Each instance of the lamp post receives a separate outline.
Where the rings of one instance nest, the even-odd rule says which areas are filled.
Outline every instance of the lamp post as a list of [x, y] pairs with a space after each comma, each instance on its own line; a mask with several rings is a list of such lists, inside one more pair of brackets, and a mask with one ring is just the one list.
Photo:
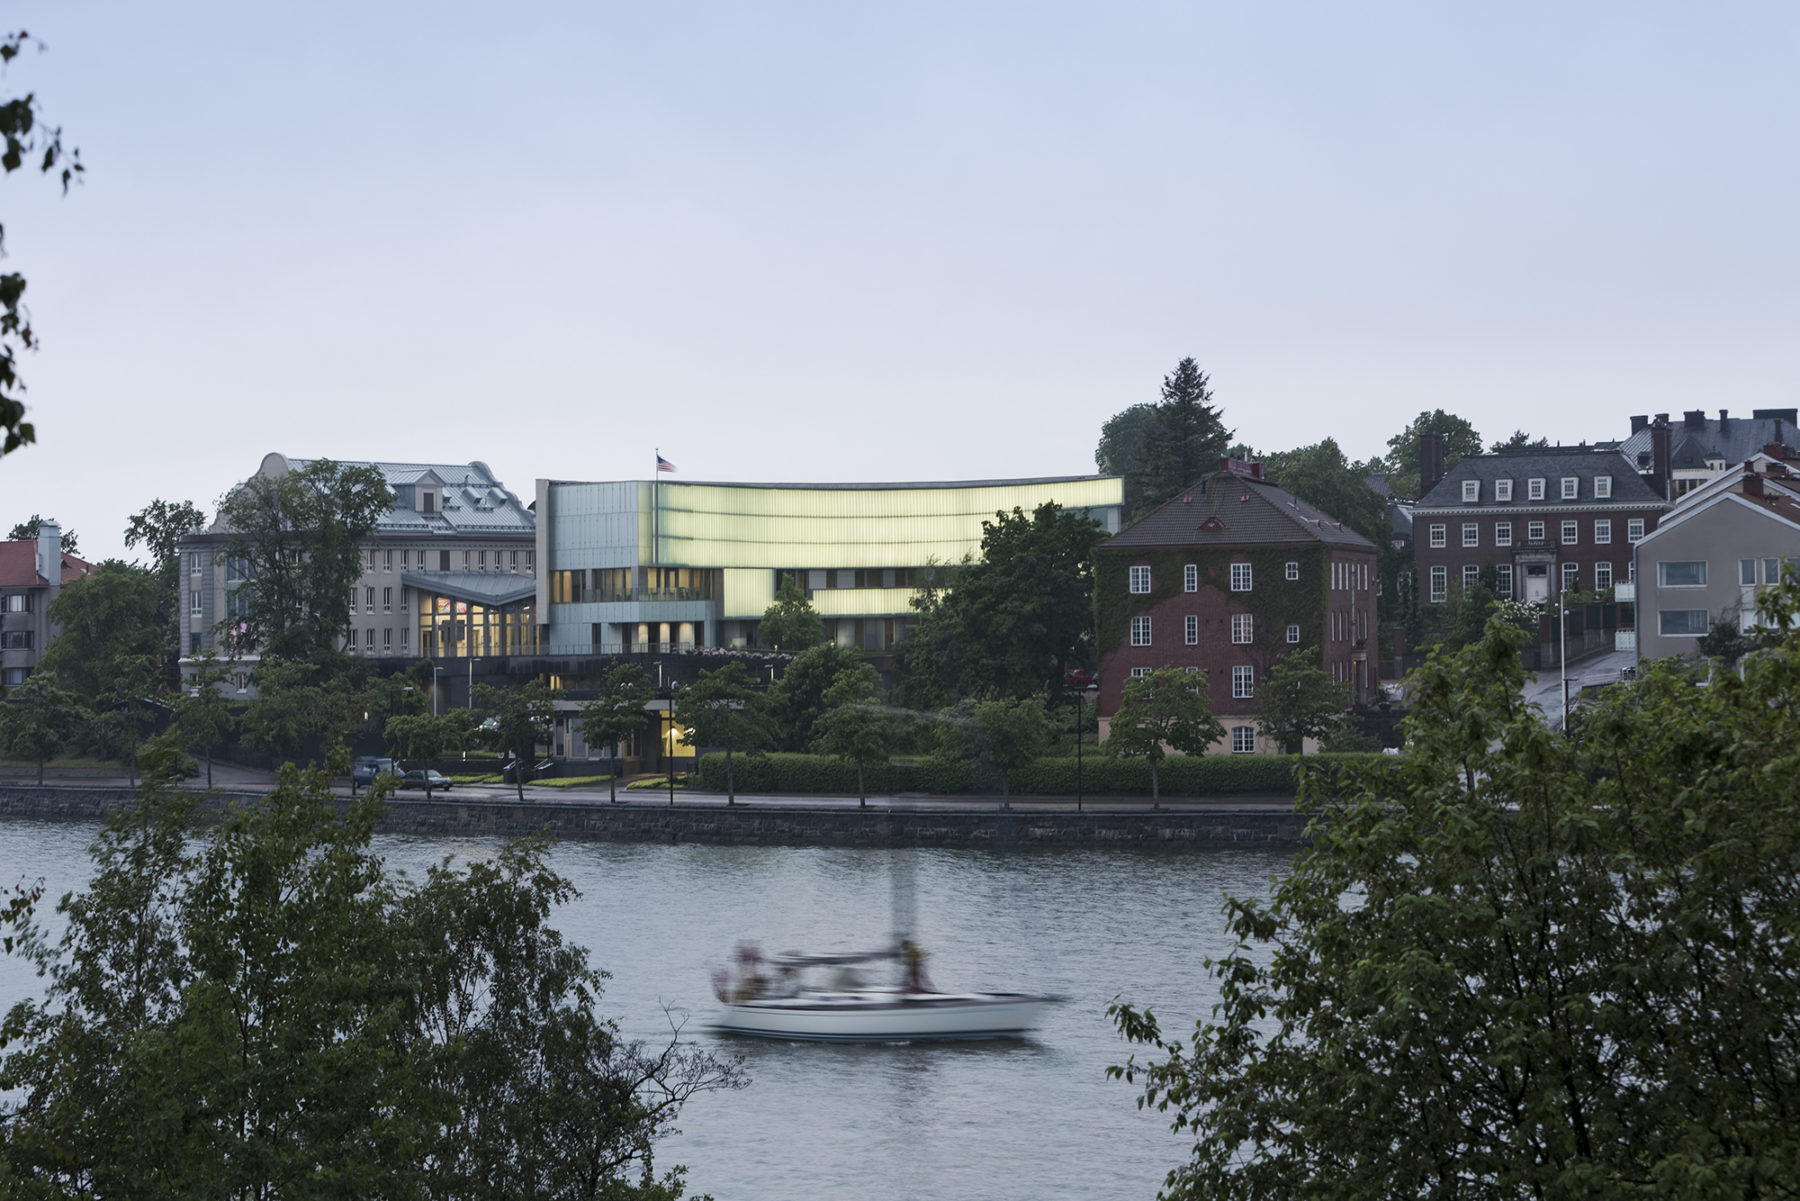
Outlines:
[[664, 747], [668, 776], [669, 803], [672, 808], [675, 803], [674, 791], [675, 787], [673, 746], [674, 721], [673, 704], [673, 690], [672, 685], [665, 691], [666, 708], [665, 713], [666, 723], [664, 741]]
[[1074, 696], [1077, 711], [1076, 724], [1077, 760], [1077, 812], [1083, 811], [1083, 766], [1082, 751], [1084, 732], [1084, 724], [1082, 719], [1084, 695], [1081, 691], [1075, 691]]
[[1561, 731], [1567, 736], [1568, 702], [1568, 688], [1566, 652], [1566, 633], [1565, 590], [1558, 591], [1558, 626], [1559, 664], [1561, 691]]

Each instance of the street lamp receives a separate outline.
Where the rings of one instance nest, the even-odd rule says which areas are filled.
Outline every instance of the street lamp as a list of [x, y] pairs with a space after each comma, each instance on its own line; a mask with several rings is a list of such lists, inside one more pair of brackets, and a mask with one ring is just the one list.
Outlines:
[[1078, 812], [1083, 810], [1083, 766], [1082, 751], [1084, 731], [1084, 724], [1082, 719], [1084, 695], [1082, 691], [1075, 691], [1074, 696], [1077, 712], [1076, 723], [1077, 757], [1077, 804]]

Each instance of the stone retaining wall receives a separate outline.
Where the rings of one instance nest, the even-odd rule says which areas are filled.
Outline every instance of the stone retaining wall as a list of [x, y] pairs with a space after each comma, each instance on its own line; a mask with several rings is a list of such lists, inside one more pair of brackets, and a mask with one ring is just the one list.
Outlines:
[[[516, 837], [546, 831], [558, 840], [812, 846], [1183, 846], [1300, 845], [1308, 819], [1303, 815], [1279, 811], [1027, 812], [801, 808], [742, 804], [729, 808], [712, 805], [639, 806], [596, 803], [391, 799], [379, 828], [386, 832], [432, 835]], [[98, 821], [110, 810], [135, 803], [135, 791], [116, 787], [0, 786], [0, 816]], [[257, 794], [220, 794], [221, 800], [257, 800]]]

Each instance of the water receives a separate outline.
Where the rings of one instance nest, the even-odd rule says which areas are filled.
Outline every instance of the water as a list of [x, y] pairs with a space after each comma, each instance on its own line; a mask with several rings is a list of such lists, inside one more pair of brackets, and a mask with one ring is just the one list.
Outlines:
[[[584, 894], [558, 916], [566, 935], [592, 949], [594, 962], [613, 974], [601, 1006], [630, 1038], [667, 1039], [666, 1005], [691, 1016], [685, 1035], [743, 1054], [753, 1083], [742, 1091], [698, 1097], [682, 1113], [682, 1133], [659, 1145], [659, 1161], [688, 1165], [690, 1188], [725, 1201], [772, 1201], [807, 1195], [871, 1198], [1151, 1198], [1185, 1147], [1160, 1114], [1137, 1111], [1133, 1086], [1104, 1079], [1104, 1069], [1129, 1055], [1103, 1012], [1115, 995], [1156, 1008], [1167, 1031], [1186, 1030], [1215, 1000], [1201, 962], [1230, 949], [1219, 910], [1222, 893], [1261, 894], [1291, 858], [1278, 851], [1147, 852], [801, 849], [568, 843], [555, 849], [555, 863]], [[1068, 997], [1034, 1039], [1017, 1042], [857, 1046], [719, 1039], [701, 1029], [714, 1007], [709, 977], [741, 939], [771, 950], [850, 950], [885, 944], [891, 925], [895, 870], [910, 873], [919, 939], [932, 953], [928, 971], [947, 990], [1048, 991]], [[24, 870], [46, 877], [51, 898], [81, 882], [93, 826], [0, 821], [0, 878], [10, 884]], [[446, 854], [482, 857], [496, 842], [392, 836], [377, 843], [392, 865], [415, 873]], [[18, 960], [0, 960], [0, 1005], [36, 991], [40, 984]]]

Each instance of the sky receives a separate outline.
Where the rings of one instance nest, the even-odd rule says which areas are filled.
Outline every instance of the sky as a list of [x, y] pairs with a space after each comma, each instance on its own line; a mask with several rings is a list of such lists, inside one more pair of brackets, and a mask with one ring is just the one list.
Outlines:
[[23, 170], [0, 181], [7, 270], [22, 272], [41, 348], [21, 362], [39, 444], [0, 459], [0, 523], [44, 513], [77, 530], [85, 558], [121, 557], [127, 518], [157, 497], [213, 506], [266, 455], [484, 463], [527, 498], [534, 479], [648, 478], [658, 448], [684, 479], [774, 481], [944, 480], [1090, 473], [1101, 423], [1130, 404], [1156, 401], [1162, 377], [1185, 355], [1197, 359], [1236, 438], [1267, 452], [1334, 437], [1353, 459], [1372, 456], [1423, 409], [1447, 408], [1494, 441], [1518, 429], [1566, 443], [1624, 437], [1630, 414], [1796, 406], [1800, 275], [1800, 5], [1587, 3], [766, 3], [116, 3], [10, 3], [7, 25], [43, 40], [5, 70], [0, 97], [33, 92], [88, 168], [75, 190]]

